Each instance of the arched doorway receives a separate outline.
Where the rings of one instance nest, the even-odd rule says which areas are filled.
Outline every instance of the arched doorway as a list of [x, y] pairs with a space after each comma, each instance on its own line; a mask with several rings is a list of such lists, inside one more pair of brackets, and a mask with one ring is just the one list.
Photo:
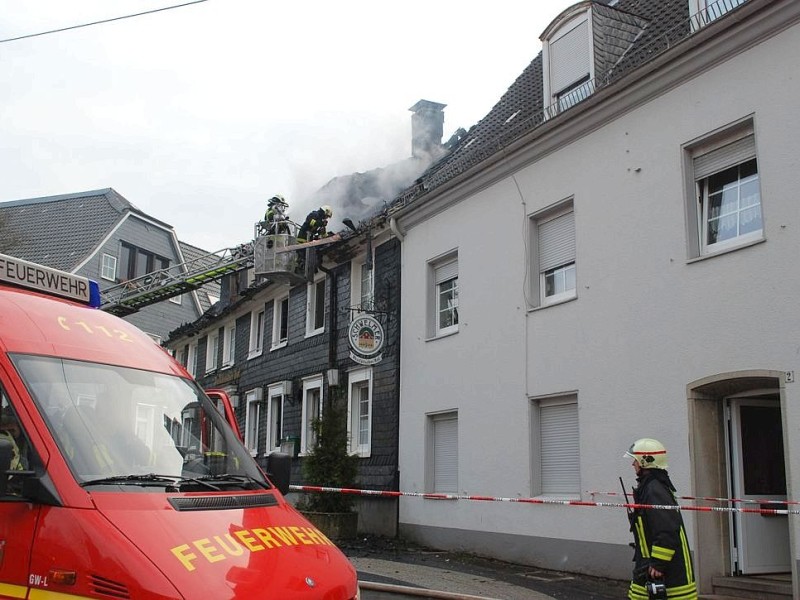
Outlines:
[[[786, 474], [783, 451], [786, 446], [786, 428], [784, 414], [783, 372], [759, 370], [721, 374], [693, 382], [687, 386], [690, 421], [690, 442], [694, 496], [703, 497], [777, 500], [786, 499]], [[695, 560], [702, 580], [718, 575], [787, 572], [791, 570], [788, 520], [787, 516], [764, 516], [757, 514], [729, 513], [703, 513], [696, 518]], [[759, 507], [753, 503], [734, 506]]]

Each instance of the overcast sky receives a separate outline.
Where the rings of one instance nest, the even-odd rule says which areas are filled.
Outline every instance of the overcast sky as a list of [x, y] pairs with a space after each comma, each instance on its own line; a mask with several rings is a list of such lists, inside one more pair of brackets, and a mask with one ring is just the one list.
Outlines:
[[[445, 104], [444, 140], [460, 127], [469, 128], [485, 115], [541, 49], [540, 33], [572, 0], [421, 1], [209, 0], [189, 6], [48, 35], [0, 43], [0, 201], [72, 193], [111, 187], [143, 211], [175, 227], [180, 239], [213, 252], [252, 239], [254, 222], [262, 216], [268, 197], [279, 192], [289, 200], [292, 220], [301, 221], [310, 207], [308, 197], [333, 177], [380, 167], [411, 156], [411, 106], [421, 98]], [[181, 4], [181, 0], [0, 0], [0, 40]]]

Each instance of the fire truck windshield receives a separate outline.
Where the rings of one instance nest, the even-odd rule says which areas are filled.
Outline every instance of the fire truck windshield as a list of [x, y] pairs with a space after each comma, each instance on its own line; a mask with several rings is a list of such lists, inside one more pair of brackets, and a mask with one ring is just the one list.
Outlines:
[[78, 482], [86, 486], [108, 486], [115, 491], [130, 486], [175, 490], [262, 489], [269, 485], [252, 458], [227, 424], [219, 411], [194, 383], [176, 376], [109, 365], [40, 356], [17, 354], [11, 358]]

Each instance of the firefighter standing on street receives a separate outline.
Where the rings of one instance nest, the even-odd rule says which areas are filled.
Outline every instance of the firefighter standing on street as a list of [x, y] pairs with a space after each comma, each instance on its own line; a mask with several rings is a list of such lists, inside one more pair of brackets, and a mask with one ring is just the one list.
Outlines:
[[[631, 515], [631, 526], [635, 539], [635, 550], [633, 575], [628, 594], [629, 600], [646, 600], [654, 598], [668, 598], [672, 600], [694, 600], [698, 598], [689, 545], [680, 511], [669, 509], [635, 509]], [[667, 472], [668, 465], [666, 449], [659, 441], [645, 437], [633, 443], [624, 455], [633, 459], [638, 484], [633, 493], [634, 504], [677, 506], [674, 487]]]
[[323, 206], [309, 213], [300, 228], [297, 237], [297, 243], [304, 243], [324, 238], [328, 235], [326, 228], [329, 220], [332, 216], [332, 208], [327, 205]]

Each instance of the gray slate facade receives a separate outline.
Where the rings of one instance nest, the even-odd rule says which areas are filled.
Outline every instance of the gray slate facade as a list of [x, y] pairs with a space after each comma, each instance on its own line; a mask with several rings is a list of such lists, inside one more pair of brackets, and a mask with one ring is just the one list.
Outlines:
[[[325, 402], [332, 392], [328, 376], [329, 369], [337, 370], [339, 393], [348, 393], [348, 372], [362, 367], [352, 359], [348, 336], [351, 318], [360, 314], [351, 298], [352, 265], [363, 261], [363, 236], [355, 235], [325, 252], [325, 325], [323, 334], [306, 337], [306, 323], [309, 286], [303, 283], [291, 287], [264, 282], [247, 286], [247, 278], [240, 274], [229, 276], [222, 283], [222, 300], [196, 322], [175, 330], [166, 344], [185, 365], [190, 344], [195, 344], [193, 372], [200, 385], [206, 388], [221, 388], [238, 398], [236, 411], [242, 433], [247, 429], [247, 394], [261, 389], [262, 407], [258, 429], [258, 457], [262, 457], [267, 449], [268, 415], [268, 388], [278, 382], [291, 382], [291, 393], [285, 396], [280, 421], [280, 435], [286, 449], [303, 436], [303, 379], [319, 374], [324, 382], [322, 393]], [[400, 281], [400, 242], [395, 238], [388, 238], [388, 229], [375, 240], [373, 275], [375, 304], [372, 313], [384, 327], [385, 341], [380, 362], [371, 366], [371, 437], [369, 454], [359, 458], [358, 485], [366, 489], [397, 490], [399, 373]], [[392, 535], [396, 533], [396, 498], [359, 498], [359, 527], [361, 531]], [[209, 337], [215, 334], [223, 341], [226, 327], [235, 322], [235, 357], [232, 364], [206, 372], [206, 358]], [[288, 341], [282, 348], [269, 349], [278, 298], [282, 297], [289, 288]], [[263, 332], [263, 353], [248, 359], [251, 336], [252, 313], [264, 309]], [[303, 478], [301, 453], [292, 463], [292, 484], [316, 484]], [[221, 340], [217, 347], [216, 365], [222, 365], [225, 345]], [[386, 228], [386, 222], [372, 226], [376, 229]]]
[[[200, 249], [180, 243], [172, 227], [140, 210], [112, 188], [0, 203], [0, 236], [3, 240], [2, 252], [22, 259], [84, 276], [99, 282], [102, 290], [132, 277], [134, 271], [141, 275], [162, 267], [164, 260], [170, 265], [185, 262], [184, 252], [201, 253]], [[200, 291], [146, 308], [125, 318], [157, 340], [165, 339], [168, 333], [180, 324], [196, 320], [209, 303], [207, 292]], [[109, 270], [110, 264], [115, 264], [114, 270]], [[108, 269], [103, 272], [104, 260]]]

